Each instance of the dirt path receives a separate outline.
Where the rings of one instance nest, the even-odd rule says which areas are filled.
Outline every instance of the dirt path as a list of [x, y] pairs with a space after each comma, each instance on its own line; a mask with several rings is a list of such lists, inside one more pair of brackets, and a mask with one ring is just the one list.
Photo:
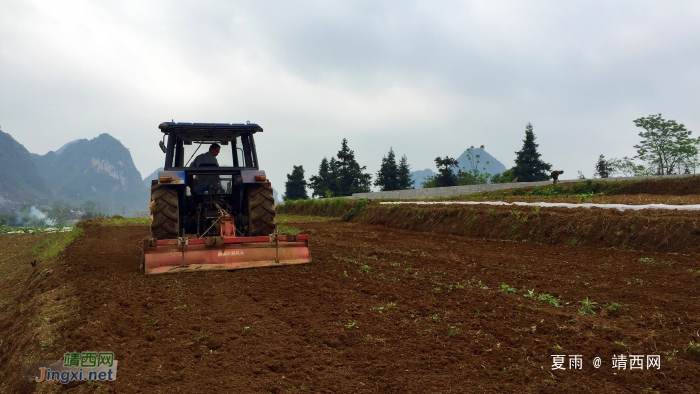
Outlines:
[[[394, 392], [398, 393], [525, 392], [600, 392], [613, 393], [666, 392], [698, 392], [700, 385], [700, 363], [680, 357], [690, 340], [700, 341], [700, 262], [697, 255], [661, 254], [469, 239], [340, 222], [314, 222], [295, 225], [311, 234], [312, 265], [226, 272], [145, 276], [137, 272], [141, 254], [136, 242], [148, 235], [147, 227], [90, 227], [66, 252], [65, 267], [71, 270], [53, 275], [54, 286], [69, 283], [78, 289], [80, 311], [62, 335], [61, 346], [70, 351], [114, 351], [119, 363], [118, 380], [100, 385], [81, 384], [61, 392], [171, 393], [274, 392]], [[615, 371], [611, 368], [613, 354], [661, 355], [661, 370]], [[602, 306], [614, 302], [623, 305], [615, 316], [578, 314], [578, 308], [586, 297]], [[551, 371], [553, 354], [583, 355], [583, 370]], [[548, 294], [561, 300], [562, 308], [523, 295], [500, 292], [501, 285]], [[602, 368], [594, 369], [591, 362], [595, 356], [602, 358]], [[54, 391], [54, 385], [36, 386], [37, 391]]]

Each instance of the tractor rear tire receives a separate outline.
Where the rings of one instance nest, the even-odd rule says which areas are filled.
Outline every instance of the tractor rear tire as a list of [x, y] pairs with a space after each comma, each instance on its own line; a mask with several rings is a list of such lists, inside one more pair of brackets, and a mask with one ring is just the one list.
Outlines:
[[152, 216], [151, 231], [151, 236], [157, 240], [168, 239], [176, 239], [179, 235], [179, 203], [177, 190], [174, 187], [162, 185], [155, 185], [151, 187], [151, 212]]
[[248, 224], [248, 236], [266, 236], [273, 233], [276, 227], [275, 220], [275, 210], [273, 192], [271, 184], [269, 182], [265, 183], [249, 185], [247, 188]]

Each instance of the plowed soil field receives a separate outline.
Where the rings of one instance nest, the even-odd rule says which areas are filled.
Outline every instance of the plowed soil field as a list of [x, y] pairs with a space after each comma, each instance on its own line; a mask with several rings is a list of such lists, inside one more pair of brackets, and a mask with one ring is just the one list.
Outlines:
[[[217, 393], [283, 393], [306, 392], [347, 393], [466, 393], [470, 392], [581, 393], [700, 393], [700, 362], [683, 350], [691, 341], [700, 342], [700, 259], [697, 254], [668, 254], [478, 239], [408, 231], [383, 226], [289, 217], [287, 223], [310, 235], [313, 262], [307, 265], [234, 271], [145, 276], [137, 272], [141, 257], [138, 242], [148, 235], [148, 227], [107, 227], [95, 222], [85, 224], [85, 234], [70, 245], [45, 282], [27, 290], [29, 294], [46, 294], [66, 288], [77, 299], [78, 311], [66, 319], [56, 343], [41, 358], [60, 357], [62, 351], [113, 351], [119, 363], [118, 379], [109, 383], [61, 386], [55, 383], [19, 384], [14, 392]], [[613, 356], [659, 355], [660, 368], [647, 369], [646, 356], [642, 369], [612, 369]], [[553, 370], [553, 355], [565, 355], [563, 369]], [[569, 358], [580, 354], [582, 369], [569, 369]], [[580, 314], [579, 309], [587, 298], [596, 314]], [[23, 336], [23, 330], [5, 323], [3, 332]], [[621, 305], [616, 312], [607, 308], [612, 302]], [[593, 366], [594, 357], [601, 357], [600, 369]]]

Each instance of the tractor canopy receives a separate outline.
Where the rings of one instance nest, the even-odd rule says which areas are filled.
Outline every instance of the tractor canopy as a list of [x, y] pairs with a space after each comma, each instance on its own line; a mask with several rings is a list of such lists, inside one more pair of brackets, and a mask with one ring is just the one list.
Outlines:
[[[198, 154], [207, 152], [209, 145], [215, 143], [221, 145], [221, 157], [217, 158], [219, 162], [218, 168], [201, 169], [207, 172], [221, 172], [221, 168], [252, 169], [259, 170], [259, 165], [253, 135], [264, 130], [257, 124], [200, 123], [164, 122], [159, 125], [159, 129], [164, 133], [164, 140], [161, 144], [161, 148], [166, 155], [164, 169], [188, 169], [193, 158]], [[167, 136], [167, 145], [164, 141]]]

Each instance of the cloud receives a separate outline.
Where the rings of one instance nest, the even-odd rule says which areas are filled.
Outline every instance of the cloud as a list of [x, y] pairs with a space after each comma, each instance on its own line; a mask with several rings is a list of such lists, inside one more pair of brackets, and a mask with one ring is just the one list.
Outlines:
[[631, 155], [638, 138], [632, 119], [660, 112], [700, 133], [700, 116], [696, 111], [699, 87], [700, 5], [694, 2], [595, 1], [459, 2], [322, 2], [69, 1], [64, 2], [3, 0], [0, 29], [0, 125], [33, 152], [44, 153], [72, 140], [109, 132], [127, 146], [143, 175], [162, 165], [157, 126], [162, 121], [258, 122], [266, 129], [256, 139], [261, 163], [280, 192], [293, 164], [303, 164], [309, 176], [316, 171], [322, 157], [336, 154], [342, 138], [347, 137], [361, 164], [374, 173], [391, 145], [399, 155], [406, 154], [415, 169], [432, 167], [435, 156], [457, 156], [470, 145], [480, 145], [508, 166], [521, 145], [526, 122], [533, 122], [544, 159], [573, 176], [578, 169], [590, 174], [599, 153], [609, 156]]

